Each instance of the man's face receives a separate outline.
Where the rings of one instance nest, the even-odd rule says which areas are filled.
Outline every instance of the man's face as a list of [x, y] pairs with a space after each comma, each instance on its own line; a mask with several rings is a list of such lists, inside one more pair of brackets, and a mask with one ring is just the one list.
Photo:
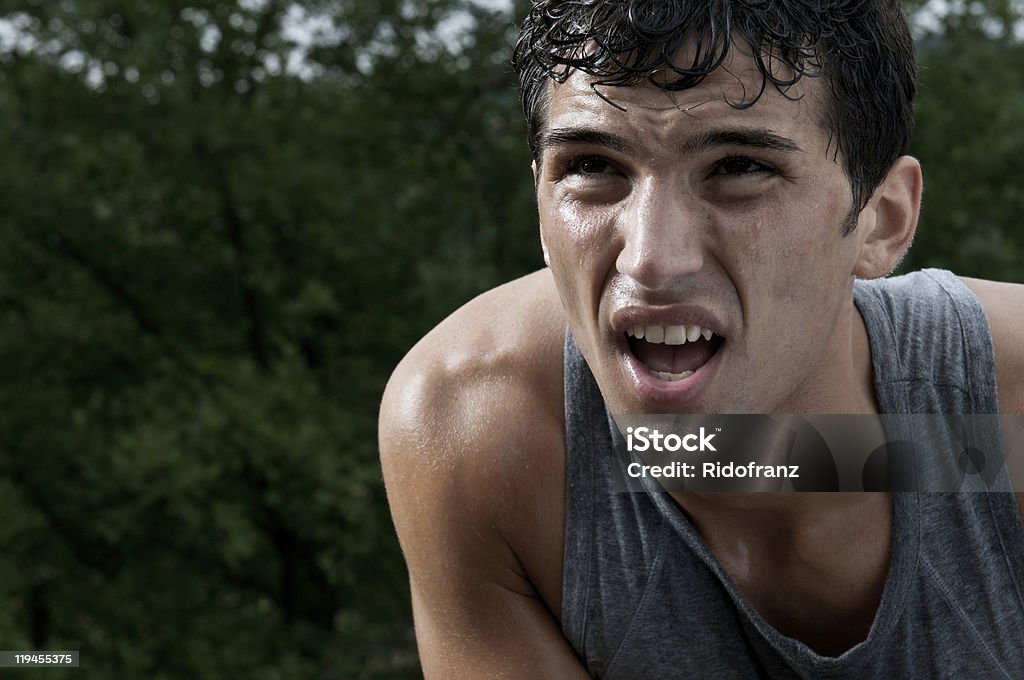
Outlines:
[[849, 182], [819, 121], [822, 83], [805, 78], [784, 97], [770, 85], [756, 104], [741, 111], [728, 103], [747, 101], [762, 85], [753, 61], [733, 50], [732, 57], [697, 88], [673, 94], [646, 84], [635, 87], [598, 87], [613, 107], [590, 87], [591, 79], [578, 72], [552, 89], [537, 178], [541, 232], [547, 258], [576, 340], [613, 412], [793, 412], [834, 408], [851, 360], [852, 274], [860, 249], [862, 228], [845, 239], [840, 234], [852, 200]]

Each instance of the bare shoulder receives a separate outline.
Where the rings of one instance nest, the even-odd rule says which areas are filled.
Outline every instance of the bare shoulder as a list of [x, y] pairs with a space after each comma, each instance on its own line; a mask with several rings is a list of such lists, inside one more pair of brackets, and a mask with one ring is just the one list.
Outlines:
[[393, 373], [386, 388], [380, 412], [379, 433], [385, 476], [389, 483], [402, 478], [398, 465], [442, 470], [448, 475], [471, 476], [482, 502], [495, 502], [496, 485], [508, 485], [516, 475], [541, 462], [532, 457], [543, 455], [554, 434], [562, 435], [562, 384], [561, 365], [565, 323], [549, 271], [541, 270], [481, 294], [450, 315], [414, 346]]
[[[458, 309], [419, 341], [396, 368], [386, 388], [380, 415], [382, 444], [394, 433], [412, 433], [422, 445], [401, 454], [433, 457], [440, 452], [432, 449], [432, 435], [457, 438], [461, 444], [509, 441], [509, 437], [530, 436], [537, 419], [561, 418], [561, 364], [565, 322], [548, 270], [542, 270], [485, 292]], [[468, 452], [447, 451], [444, 458], [432, 461], [438, 465], [456, 464], [453, 455], [469, 456]]]
[[562, 352], [565, 322], [549, 271], [543, 270], [489, 291], [463, 306], [426, 335], [399, 364], [386, 387], [379, 419], [381, 461], [392, 515], [409, 571], [417, 639], [425, 678], [467, 677], [583, 678], [587, 675], [559, 629], [564, 509], [564, 425], [562, 398]]
[[1004, 413], [1024, 413], [1024, 285], [968, 278], [961, 279], [977, 296], [988, 318], [995, 348], [1000, 407]]

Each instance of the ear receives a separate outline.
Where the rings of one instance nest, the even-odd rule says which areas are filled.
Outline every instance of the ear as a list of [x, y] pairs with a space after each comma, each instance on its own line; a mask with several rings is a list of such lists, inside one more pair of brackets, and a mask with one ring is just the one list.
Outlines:
[[871, 279], [883, 277], [892, 272], [910, 247], [918, 221], [922, 189], [922, 176], [919, 162], [911, 156], [902, 156], [896, 160], [860, 215], [857, 231], [862, 242], [853, 273], [860, 278]]
[[[550, 263], [549, 254], [544, 237], [543, 229], [539, 228], [540, 238], [544, 261], [546, 266], [550, 267]], [[531, 167], [535, 188], [535, 199], [537, 195], [537, 189], [539, 178], [539, 173], [536, 159], [531, 163]], [[539, 209], [539, 202], [538, 204], [538, 211]]]

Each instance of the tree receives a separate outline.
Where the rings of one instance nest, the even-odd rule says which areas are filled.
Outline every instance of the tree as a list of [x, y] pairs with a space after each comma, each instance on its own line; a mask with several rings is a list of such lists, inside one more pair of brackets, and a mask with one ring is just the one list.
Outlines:
[[906, 270], [935, 265], [953, 270], [959, 274], [1024, 283], [1024, 234], [1016, 224], [1024, 206], [1024, 191], [1017, 180], [1024, 172], [1021, 150], [1024, 146], [1024, 63], [1023, 25], [1020, 5], [996, 1], [959, 6], [942, 16], [924, 9], [931, 30], [922, 30], [918, 42], [921, 82], [912, 152], [921, 160], [925, 178], [924, 204], [916, 242], [903, 266]]
[[[458, 2], [368, 3], [195, 2], [185, 9], [167, 0], [8, 4], [3, 15], [19, 26], [21, 47], [2, 52], [0, 193], [3, 203], [0, 354], [7, 369], [0, 401], [0, 454], [6, 514], [2, 592], [13, 605], [0, 618], [0, 635], [9, 647], [79, 649], [91, 677], [394, 677], [415, 672], [404, 571], [387, 514], [376, 456], [375, 415], [385, 379], [405, 349], [456, 303], [514, 273], [539, 265], [526, 152], [507, 60], [509, 17]], [[289, 36], [302, 18], [324, 29], [304, 46]]]

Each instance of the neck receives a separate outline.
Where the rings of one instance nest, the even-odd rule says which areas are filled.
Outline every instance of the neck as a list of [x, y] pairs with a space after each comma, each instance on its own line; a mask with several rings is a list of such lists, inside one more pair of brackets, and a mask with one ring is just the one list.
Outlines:
[[812, 377], [779, 412], [833, 414], [875, 414], [879, 412], [875, 390], [869, 338], [864, 320], [852, 300], [852, 289], [847, 309], [841, 313], [832, 335], [821, 356], [819, 368]]
[[[805, 521], [820, 516], [822, 512], [850, 510], [862, 503], [877, 507], [880, 503], [888, 505], [888, 494], [874, 493], [722, 493], [675, 492], [670, 495], [692, 518], [703, 535], [705, 528], [732, 529], [741, 533], [771, 535], [775, 527], [788, 526], [791, 530]], [[876, 414], [880, 411], [876, 396], [869, 338], [864, 320], [852, 302], [852, 290], [849, 307], [837, 327], [823, 361], [828, 362], [836, 356], [840, 359], [827, 364], [819, 374], [825, 380], [817, 380], [818, 389], [803, 390], [799, 402], [791, 402], [791, 413], [860, 414]], [[884, 442], [884, 434], [878, 425], [867, 435]]]

